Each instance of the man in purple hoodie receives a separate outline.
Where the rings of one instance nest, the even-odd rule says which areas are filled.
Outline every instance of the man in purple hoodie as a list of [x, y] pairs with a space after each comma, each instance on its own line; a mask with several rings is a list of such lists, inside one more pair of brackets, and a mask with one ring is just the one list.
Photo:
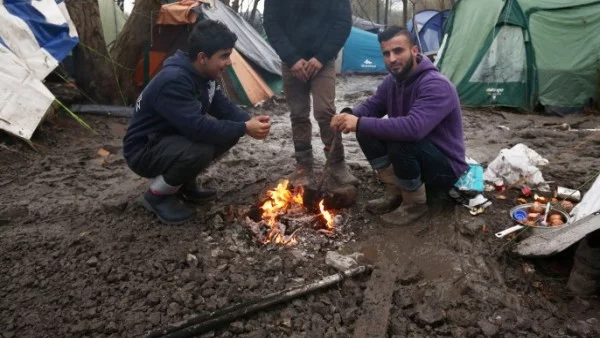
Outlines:
[[378, 35], [385, 62], [390, 74], [386, 77], [373, 96], [354, 109], [347, 108], [332, 119], [331, 126], [336, 131], [357, 132], [357, 139], [368, 161], [377, 172], [379, 178], [386, 186], [385, 197], [368, 202], [367, 208], [373, 212], [386, 213], [381, 217], [386, 222], [401, 225], [413, 222], [428, 212], [425, 185], [448, 191], [468, 168], [465, 158], [461, 108], [455, 87], [428, 59], [420, 54], [409, 32], [399, 26], [393, 26]]

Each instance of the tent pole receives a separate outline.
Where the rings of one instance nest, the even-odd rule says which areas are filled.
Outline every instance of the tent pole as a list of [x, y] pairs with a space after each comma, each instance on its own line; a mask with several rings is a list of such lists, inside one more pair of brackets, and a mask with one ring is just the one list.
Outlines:
[[415, 10], [415, 1], [413, 0], [411, 0], [411, 2], [413, 6], [413, 11], [412, 15], [413, 23], [413, 28], [416, 33], [417, 40], [420, 52], [423, 53], [423, 50], [419, 34], [419, 31], [418, 26], [416, 21]]

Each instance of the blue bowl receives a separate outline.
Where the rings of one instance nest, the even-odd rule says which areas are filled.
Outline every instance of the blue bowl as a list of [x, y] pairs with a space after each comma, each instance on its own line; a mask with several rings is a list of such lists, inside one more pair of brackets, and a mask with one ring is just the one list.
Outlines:
[[514, 220], [519, 221], [523, 221], [527, 219], [527, 212], [524, 210], [515, 210], [512, 215]]

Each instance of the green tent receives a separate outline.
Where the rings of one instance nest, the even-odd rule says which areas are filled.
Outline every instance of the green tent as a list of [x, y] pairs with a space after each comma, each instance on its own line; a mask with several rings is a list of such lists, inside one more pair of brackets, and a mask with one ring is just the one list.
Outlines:
[[445, 28], [445, 35], [436, 65], [456, 86], [462, 103], [466, 106], [505, 106], [531, 110], [539, 103], [548, 109], [559, 112], [582, 108], [591, 101], [596, 90], [596, 73], [600, 66], [600, 0], [574, 0], [570, 1], [552, 0], [459, 0], [453, 9]]

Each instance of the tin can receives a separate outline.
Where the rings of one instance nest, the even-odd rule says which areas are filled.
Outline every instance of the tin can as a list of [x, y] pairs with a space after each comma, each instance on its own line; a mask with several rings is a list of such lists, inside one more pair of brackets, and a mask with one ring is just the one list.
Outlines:
[[496, 190], [501, 192], [504, 191], [504, 181], [501, 179], [498, 180], [494, 182], [494, 183]]
[[554, 195], [557, 199], [561, 200], [563, 199], [571, 201], [576, 203], [580, 201], [581, 199], [581, 193], [579, 190], [575, 190], [564, 187], [557, 186], [555, 190]]

